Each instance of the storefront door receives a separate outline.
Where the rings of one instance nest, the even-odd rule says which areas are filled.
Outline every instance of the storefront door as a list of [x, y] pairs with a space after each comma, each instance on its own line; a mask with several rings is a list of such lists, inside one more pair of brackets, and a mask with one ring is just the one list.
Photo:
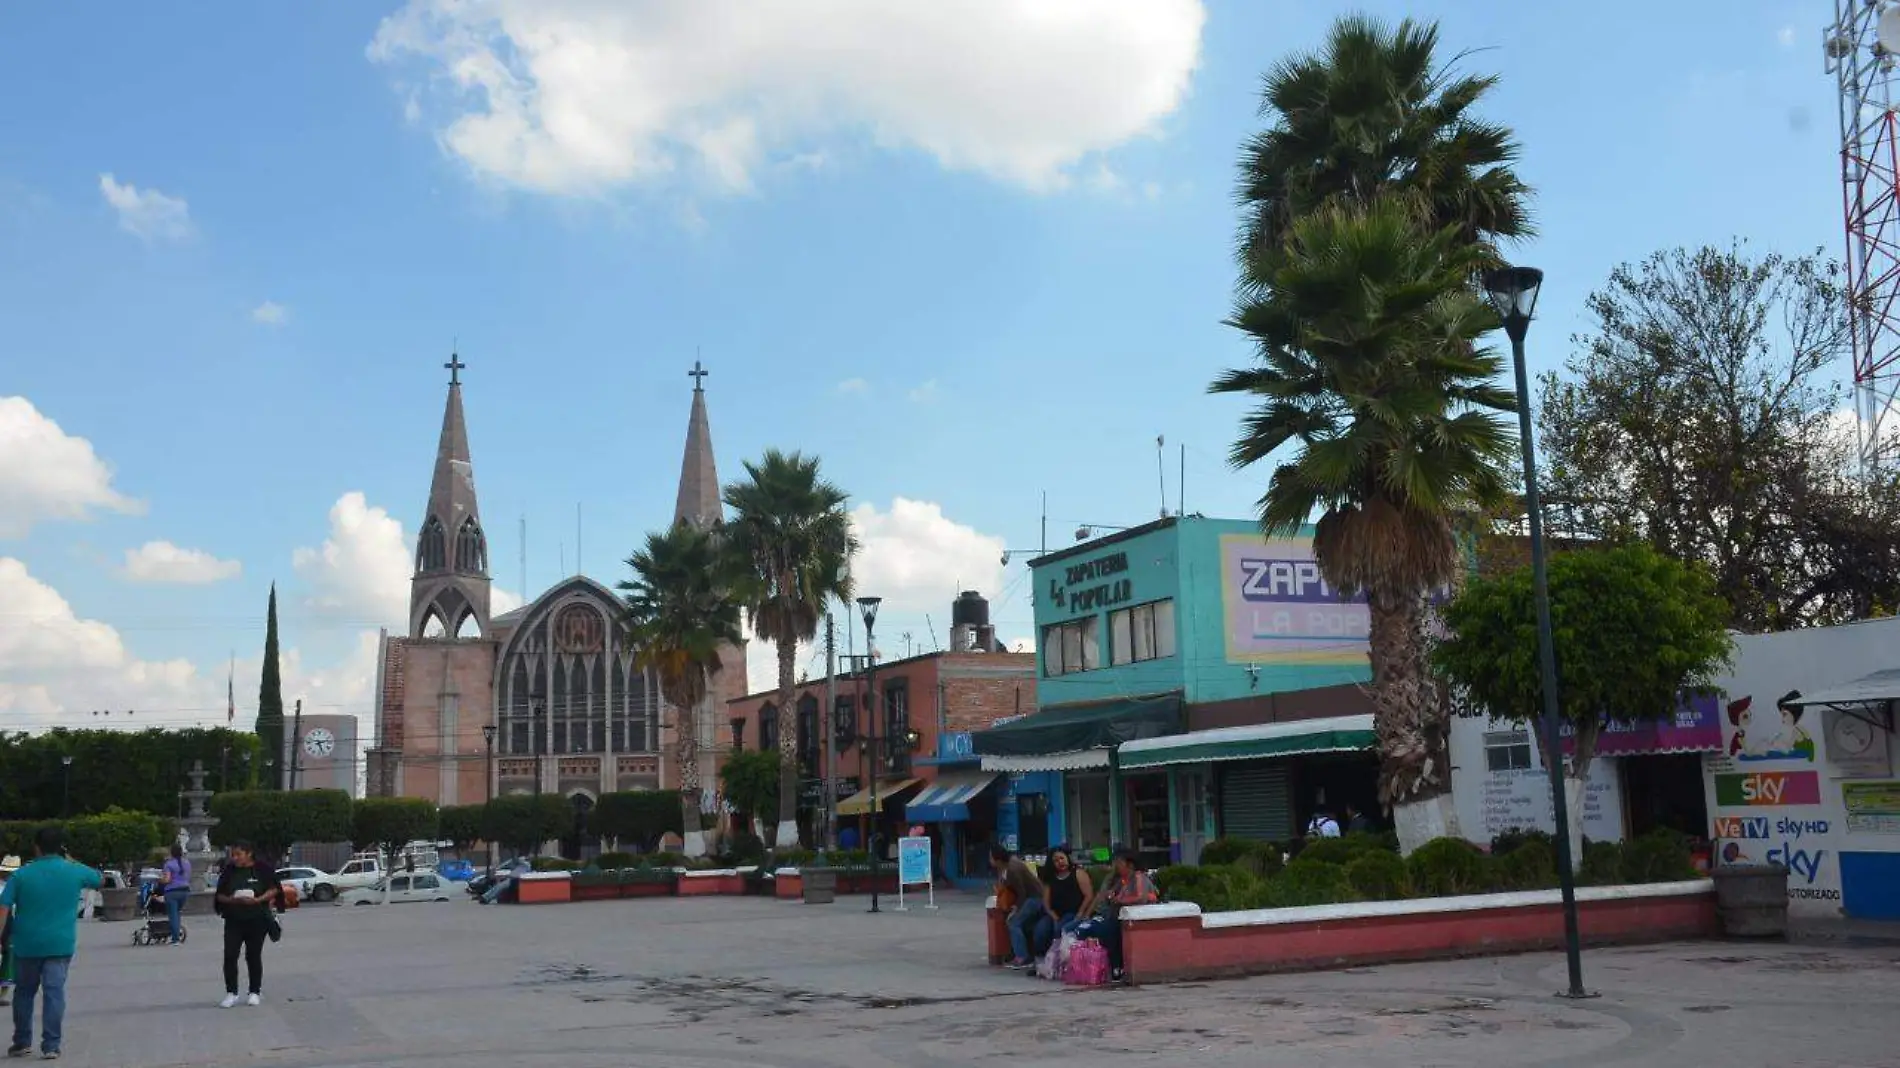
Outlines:
[[1205, 810], [1208, 796], [1207, 772], [1203, 766], [1176, 770], [1174, 780], [1175, 824], [1174, 837], [1179, 850], [1175, 863], [1186, 865], [1197, 865], [1206, 840]]

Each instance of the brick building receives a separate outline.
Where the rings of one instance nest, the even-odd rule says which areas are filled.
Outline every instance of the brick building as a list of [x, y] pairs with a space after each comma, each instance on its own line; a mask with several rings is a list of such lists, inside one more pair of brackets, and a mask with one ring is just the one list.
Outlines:
[[[871, 715], [877, 710], [879, 828], [888, 834], [912, 822], [953, 823], [968, 820], [968, 804], [995, 776], [981, 780], [967, 754], [970, 733], [1035, 709], [1035, 655], [1003, 652], [985, 628], [981, 640], [960, 629], [953, 639], [956, 650], [931, 652], [876, 665], [874, 673], [856, 669], [839, 674], [830, 688], [834, 696], [830, 715], [823, 715], [828, 685], [823, 678], [803, 682], [794, 690], [798, 729], [795, 741], [801, 769], [800, 820], [806, 842], [824, 839], [824, 783], [828, 778], [836, 782], [838, 822], [844, 840], [868, 841], [870, 805]], [[729, 703], [719, 752], [779, 748], [777, 692], [750, 694]], [[905, 810], [937, 785], [966, 793], [951, 820], [916, 821]], [[871, 700], [873, 677], [879, 700]]]
[[[490, 618], [490, 566], [475, 489], [457, 359], [451, 359], [449, 391], [428, 502], [417, 540], [408, 634], [383, 636], [377, 691], [378, 746], [368, 754], [371, 795], [424, 797], [443, 805], [479, 803], [491, 796], [548, 791], [572, 798], [578, 823], [602, 792], [710, 783], [717, 761], [708, 752], [692, 776], [673, 766], [661, 736], [673, 726], [652, 674], [638, 667], [619, 623], [621, 603], [609, 587], [582, 574], [568, 577], [518, 609]], [[674, 520], [709, 525], [722, 515], [702, 372], [697, 365]], [[744, 691], [744, 645], [724, 651], [725, 669], [713, 676], [709, 711]], [[701, 715], [701, 745], [717, 739], [716, 714]], [[569, 856], [588, 848], [577, 833], [562, 845]], [[493, 728], [492, 762], [487, 729]]]

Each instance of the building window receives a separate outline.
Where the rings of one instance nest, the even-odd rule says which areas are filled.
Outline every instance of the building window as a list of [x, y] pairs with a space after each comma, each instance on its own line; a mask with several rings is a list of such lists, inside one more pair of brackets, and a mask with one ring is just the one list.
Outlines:
[[1174, 603], [1170, 599], [1148, 603], [1110, 614], [1111, 642], [1111, 663], [1116, 665], [1172, 657], [1175, 653]]
[[745, 751], [744, 734], [745, 720], [742, 718], [730, 720], [731, 736], [732, 740], [731, 745], [732, 751], [737, 752]]
[[799, 699], [797, 707], [797, 759], [803, 775], [814, 776], [818, 765], [817, 756], [817, 743], [820, 733], [818, 720], [819, 702], [815, 696], [807, 694]]
[[910, 727], [908, 703], [908, 681], [900, 679], [886, 683], [883, 697], [884, 715], [883, 736], [888, 772], [907, 772], [910, 767], [911, 754], [905, 736]]
[[855, 744], [858, 736], [858, 726], [855, 698], [850, 696], [839, 696], [835, 700], [832, 724], [833, 730], [834, 745], [840, 751], [848, 749]]
[[1055, 677], [1099, 668], [1102, 664], [1099, 636], [1099, 617], [1090, 616], [1085, 618], [1044, 628], [1042, 644], [1045, 676]]
[[1484, 735], [1486, 766], [1490, 772], [1527, 770], [1533, 767], [1532, 748], [1528, 732], [1523, 730], [1488, 732]]
[[445, 569], [447, 561], [446, 533], [440, 520], [431, 515], [426, 522], [418, 539], [417, 564], [417, 572], [432, 572]]
[[760, 750], [777, 750], [779, 746], [779, 731], [778, 714], [775, 706], [767, 702], [759, 710], [759, 726]]

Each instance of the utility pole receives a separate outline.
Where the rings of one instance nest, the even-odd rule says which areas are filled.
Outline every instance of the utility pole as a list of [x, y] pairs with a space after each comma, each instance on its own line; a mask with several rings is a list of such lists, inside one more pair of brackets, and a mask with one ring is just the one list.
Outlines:
[[838, 754], [836, 747], [836, 678], [835, 619], [832, 613], [827, 612], [825, 637], [826, 669], [825, 706], [820, 717], [825, 758], [821, 783], [824, 794], [825, 832], [823, 840], [826, 848], [835, 850], [837, 846], [836, 781]]
[[299, 763], [298, 755], [301, 748], [301, 699], [295, 701], [292, 732], [289, 749], [289, 790], [297, 789]]

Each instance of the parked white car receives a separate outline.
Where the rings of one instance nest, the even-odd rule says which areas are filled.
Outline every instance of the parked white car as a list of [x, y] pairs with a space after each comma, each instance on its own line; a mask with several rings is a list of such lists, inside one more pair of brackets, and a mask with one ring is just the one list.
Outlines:
[[314, 882], [327, 877], [327, 873], [315, 868], [302, 866], [280, 868], [276, 873], [280, 884], [294, 887], [301, 898], [311, 898]]
[[[386, 902], [392, 904], [423, 902], [450, 902], [449, 884], [436, 873], [419, 871], [412, 874], [396, 874], [388, 879]], [[339, 905], [373, 905], [385, 903], [384, 885], [380, 882], [369, 887], [345, 891], [336, 899]]]
[[345, 864], [339, 871], [333, 874], [319, 874], [309, 879], [308, 898], [316, 902], [326, 902], [336, 900], [341, 894], [350, 890], [366, 888], [378, 884], [385, 873], [379, 859], [373, 855], [358, 855]]

